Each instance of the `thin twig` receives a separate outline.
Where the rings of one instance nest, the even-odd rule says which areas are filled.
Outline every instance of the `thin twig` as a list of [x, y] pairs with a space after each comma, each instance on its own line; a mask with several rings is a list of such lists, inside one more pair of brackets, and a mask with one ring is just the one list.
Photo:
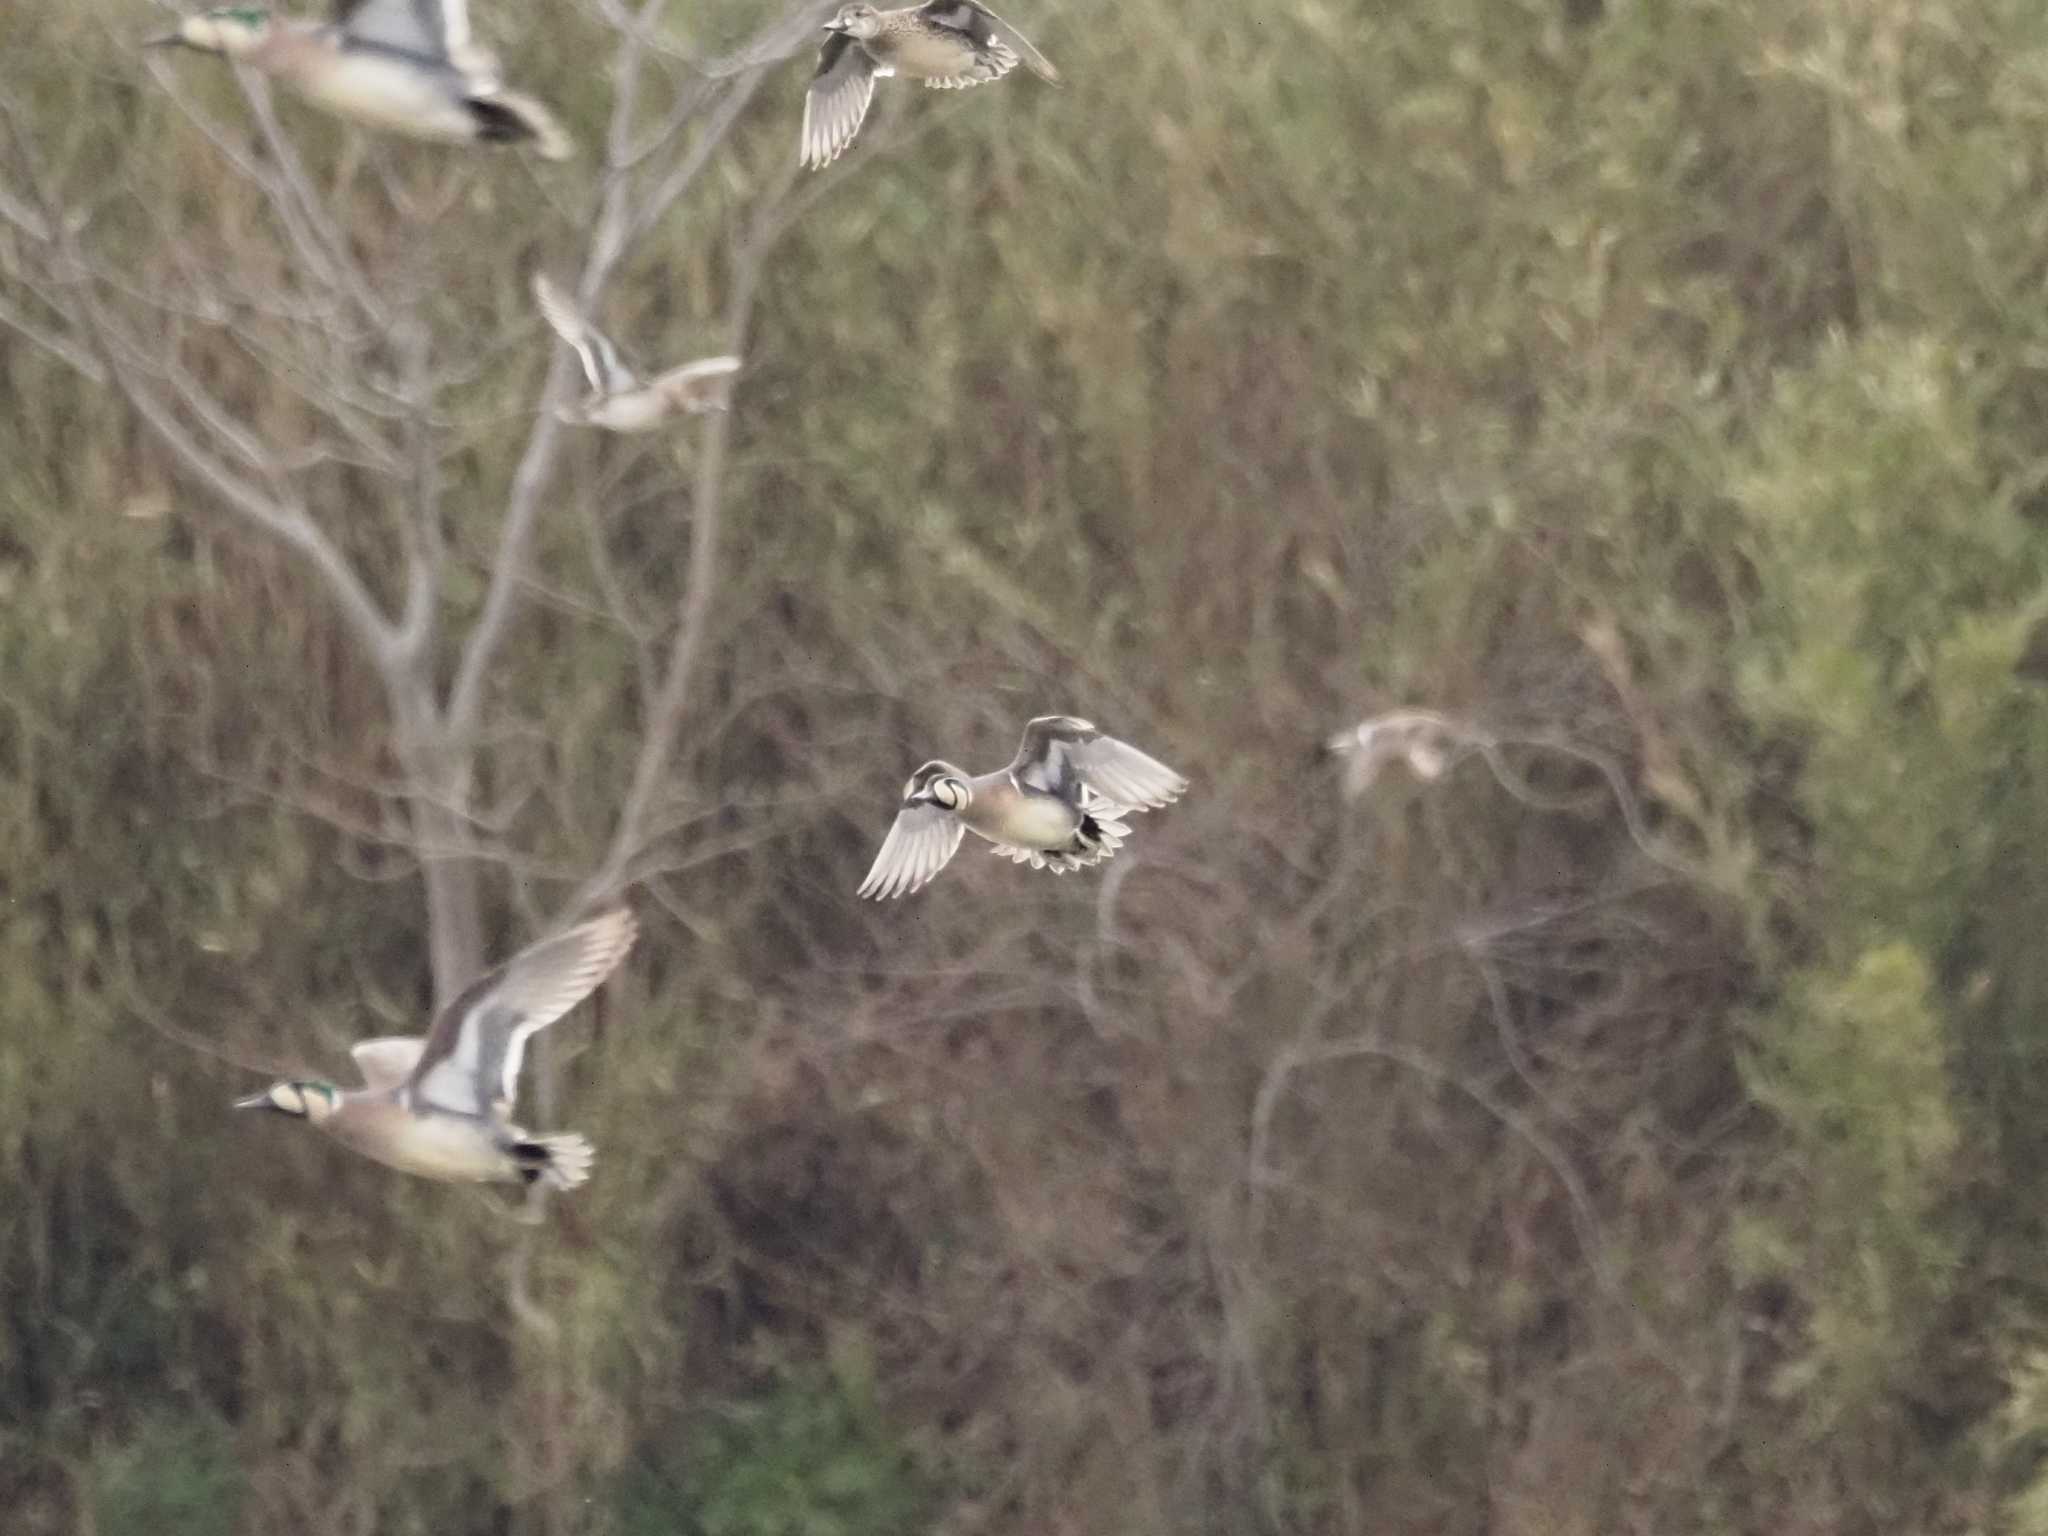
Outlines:
[[[708, 627], [716, 586], [725, 471], [731, 419], [726, 411], [706, 415], [696, 452], [688, 580], [680, 601], [676, 635], [642, 739], [642, 746], [607, 855], [575, 903], [578, 910], [611, 897], [640, 851], [658, 790], [667, 777], [687, 703], [692, 673]], [[735, 258], [726, 338], [729, 350], [742, 355], [761, 270], [782, 227], [773, 216], [795, 180], [795, 164], [791, 162], [767, 200]]]

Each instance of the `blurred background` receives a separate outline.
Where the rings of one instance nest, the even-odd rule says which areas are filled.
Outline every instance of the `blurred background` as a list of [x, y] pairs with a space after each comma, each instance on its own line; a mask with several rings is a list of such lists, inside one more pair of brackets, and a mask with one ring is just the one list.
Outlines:
[[[13, 0], [0, 84], [0, 1524], [18, 1533], [519, 1536], [1164, 1536], [1168, 1533], [2048, 1532], [2048, 946], [2048, 639], [2048, 12], [2018, 0], [1060, 0], [1008, 15], [1066, 75], [943, 94], [889, 80], [853, 155], [791, 181], [816, 15], [715, 0], [626, 22], [599, 0], [475, 1], [477, 26], [584, 143], [568, 165], [370, 140], [277, 93], [276, 134], [218, 61], [137, 52], [164, 13], [136, 2]], [[522, 1120], [596, 1142], [596, 1177], [529, 1230], [503, 1195], [407, 1179], [231, 1100], [281, 1069], [348, 1077], [351, 1040], [422, 1027], [435, 994], [556, 922], [609, 857], [629, 854], [643, 939], [621, 974], [537, 1050]], [[1194, 781], [1105, 868], [1055, 880], [968, 847], [929, 891], [879, 907], [852, 896], [917, 762], [1003, 763], [1029, 715], [1081, 713]], [[530, 272], [579, 274], [612, 208], [598, 316], [653, 363], [745, 344], [732, 415], [641, 440], [539, 426], [573, 368], [532, 311]], [[1321, 740], [1394, 706], [1438, 708], [1503, 744], [1424, 783], [1395, 764], [1350, 802]], [[202, 461], [303, 512], [381, 612], [437, 615], [405, 670], [372, 654], [315, 559], [267, 534]], [[492, 595], [507, 604], [460, 742], [439, 731]], [[607, 124], [656, 147], [607, 179]], [[674, 714], [661, 728], [676, 635], [695, 624]], [[531, 538], [508, 571], [503, 530], [524, 506]]]

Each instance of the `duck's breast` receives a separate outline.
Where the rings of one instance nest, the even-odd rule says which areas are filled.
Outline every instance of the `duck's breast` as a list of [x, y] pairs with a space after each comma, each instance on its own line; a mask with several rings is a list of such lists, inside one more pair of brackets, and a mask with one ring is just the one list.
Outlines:
[[360, 1153], [402, 1171], [434, 1179], [459, 1182], [504, 1180], [517, 1177], [517, 1170], [496, 1127], [483, 1119], [440, 1112], [417, 1114], [392, 1101], [356, 1102], [321, 1127]]
[[913, 28], [896, 34], [888, 50], [888, 63], [901, 75], [925, 79], [969, 79], [986, 74], [985, 68], [972, 44], [963, 36], [939, 29]]
[[1055, 796], [1018, 789], [1006, 773], [975, 780], [972, 801], [965, 819], [973, 830], [992, 841], [1029, 849], [1048, 850], [1068, 846], [1080, 821], [1077, 811]]
[[464, 103], [465, 84], [453, 69], [370, 48], [350, 48], [323, 53], [314, 63], [284, 72], [286, 80], [309, 102], [366, 126], [427, 140], [465, 142], [477, 137], [477, 121]]
[[631, 433], [649, 430], [661, 424], [670, 413], [669, 403], [657, 390], [642, 386], [608, 397], [590, 410], [588, 419], [594, 424], [615, 432]]

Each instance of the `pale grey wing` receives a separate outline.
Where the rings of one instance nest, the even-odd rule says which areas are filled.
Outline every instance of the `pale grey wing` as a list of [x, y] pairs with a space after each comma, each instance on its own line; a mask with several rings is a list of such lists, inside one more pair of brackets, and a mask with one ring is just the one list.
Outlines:
[[[443, 0], [338, 0], [335, 13], [338, 24], [350, 40], [428, 58], [448, 58], [449, 49]], [[462, 28], [467, 42], [466, 8], [461, 11]], [[465, 0], [452, 0], [460, 8]]]
[[1076, 717], [1048, 716], [1031, 719], [1025, 726], [1018, 750], [1007, 771], [1021, 783], [1055, 795], [1067, 796], [1070, 781], [1076, 776], [1071, 763], [1071, 747], [1097, 733], [1092, 723]]
[[542, 272], [536, 272], [532, 283], [540, 311], [558, 336], [577, 352], [592, 390], [601, 395], [620, 393], [635, 387], [638, 381], [621, 360], [614, 344], [585, 317], [573, 300]]
[[[1020, 61], [1049, 83], [1057, 85], [1061, 83], [1058, 73], [1050, 63], [1023, 35], [986, 7], [973, 0], [931, 0], [920, 11], [927, 20], [967, 35], [981, 48], [996, 55], [1003, 71]], [[1001, 58], [1006, 52], [1009, 56], [1006, 62]]]
[[663, 372], [650, 382], [650, 386], [686, 411], [726, 410], [730, 395], [732, 377], [740, 368], [742, 359], [731, 355], [721, 355], [697, 360]]
[[405, 1036], [401, 1037], [381, 1037], [359, 1041], [349, 1050], [361, 1073], [366, 1091], [378, 1091], [398, 1087], [411, 1076], [427, 1043], [426, 1036]]
[[932, 805], [908, 805], [899, 811], [858, 893], [862, 897], [888, 898], [913, 893], [931, 880], [952, 859], [964, 835], [965, 826], [953, 813]]
[[806, 94], [800, 141], [800, 163], [818, 169], [832, 162], [854, 138], [868, 110], [874, 90], [875, 70], [873, 60], [851, 37], [836, 32], [821, 46], [817, 68]]
[[[503, 81], [502, 64], [494, 50], [476, 41], [471, 31], [466, 0], [441, 0], [441, 25], [447, 53], [452, 64], [464, 74], [467, 88], [474, 93], [496, 96], [501, 92]], [[536, 132], [537, 147], [546, 159], [566, 158], [568, 138], [542, 109], [539, 120], [554, 132]]]
[[509, 1111], [516, 1098], [516, 1085], [528, 1036], [563, 1016], [598, 987], [619, 964], [634, 942], [638, 927], [630, 910], [616, 909], [527, 948], [503, 966], [476, 981], [437, 1017], [408, 1088], [413, 1097], [461, 1114], [484, 1115]]
[[473, 40], [469, 22], [467, 0], [439, 0], [444, 44], [451, 57], [458, 59], [473, 51]]
[[1156, 809], [1176, 801], [1188, 788], [1188, 781], [1162, 762], [1121, 740], [1098, 734], [1066, 746], [1075, 769], [1085, 786], [1119, 805], [1139, 809]]

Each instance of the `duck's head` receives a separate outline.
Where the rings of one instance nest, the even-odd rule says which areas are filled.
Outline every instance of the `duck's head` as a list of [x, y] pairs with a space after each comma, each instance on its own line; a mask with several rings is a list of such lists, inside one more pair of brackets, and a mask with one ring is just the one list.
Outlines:
[[972, 792], [965, 774], [955, 766], [942, 760], [934, 760], [919, 767], [906, 784], [903, 798], [906, 804], [932, 805], [944, 810], [956, 812], [963, 810], [971, 802]]
[[243, 57], [255, 51], [267, 37], [271, 24], [271, 13], [264, 7], [233, 6], [218, 8], [183, 18], [174, 31], [147, 40], [145, 47], [181, 46], [208, 53], [230, 57]]
[[236, 1109], [264, 1109], [308, 1120], [317, 1126], [338, 1109], [341, 1101], [340, 1091], [332, 1084], [315, 1080], [290, 1080], [279, 1082], [259, 1093], [234, 1102]]
[[840, 32], [859, 40], [871, 39], [879, 31], [880, 13], [874, 5], [865, 2], [845, 5], [834, 18], [824, 24], [826, 30]]

